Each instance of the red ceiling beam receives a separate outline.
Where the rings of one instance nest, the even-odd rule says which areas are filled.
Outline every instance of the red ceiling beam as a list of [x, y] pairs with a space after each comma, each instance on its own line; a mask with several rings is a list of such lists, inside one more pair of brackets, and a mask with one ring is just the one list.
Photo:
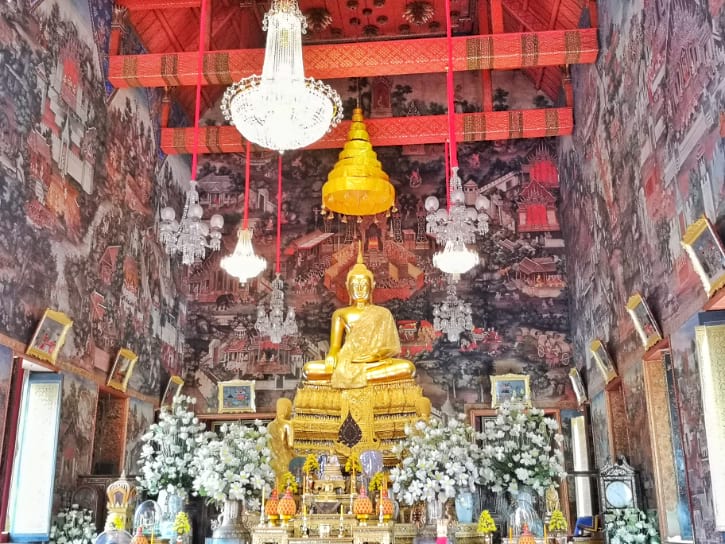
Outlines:
[[197, 8], [201, 6], [201, 0], [120, 0], [119, 4], [131, 11], [142, 11], [162, 9]]
[[[594, 63], [598, 53], [597, 30], [590, 28], [580, 29], [458, 37], [453, 39], [453, 67], [455, 71], [490, 69], [513, 69], [585, 63]], [[404, 40], [308, 46], [303, 48], [306, 75], [320, 79], [367, 77], [444, 72], [447, 65], [446, 38], [425, 38]], [[195, 85], [197, 73], [197, 52], [180, 53], [110, 56], [109, 82], [116, 87], [159, 87]], [[215, 85], [227, 84], [261, 71], [265, 49], [212, 51], [205, 55], [203, 84]]]
[[[456, 135], [459, 141], [500, 140], [522, 138], [553, 137], [572, 134], [573, 124], [573, 108], [540, 109], [460, 114], [455, 114]], [[422, 144], [443, 143], [448, 137], [447, 115], [366, 119], [366, 125], [374, 147]], [[244, 152], [245, 140], [233, 126], [216, 127], [204, 127], [200, 128], [199, 153], [229, 153]], [[168, 154], [189, 154], [193, 146], [193, 128], [167, 128], [161, 130], [161, 150]], [[347, 139], [350, 122], [345, 121], [307, 149], [342, 148]]]

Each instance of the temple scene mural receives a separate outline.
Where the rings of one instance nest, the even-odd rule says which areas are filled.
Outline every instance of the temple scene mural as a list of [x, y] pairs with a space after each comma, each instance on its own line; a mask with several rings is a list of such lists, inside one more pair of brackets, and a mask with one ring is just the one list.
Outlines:
[[568, 543], [723, 544], [725, 531], [725, 322], [725, 3], [718, 0], [267, 0], [6, 0], [0, 11], [0, 541], [99, 544], [331, 544], [561, 544]]

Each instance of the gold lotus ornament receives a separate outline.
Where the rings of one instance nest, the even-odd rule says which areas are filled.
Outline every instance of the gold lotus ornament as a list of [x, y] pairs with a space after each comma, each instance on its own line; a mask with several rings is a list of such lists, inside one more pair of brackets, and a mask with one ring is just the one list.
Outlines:
[[373, 215], [387, 211], [392, 207], [395, 199], [395, 190], [374, 151], [370, 139], [360, 108], [355, 108], [353, 114], [347, 140], [332, 171], [328, 175], [328, 179], [322, 189], [322, 205], [324, 209], [345, 215], [363, 216]]

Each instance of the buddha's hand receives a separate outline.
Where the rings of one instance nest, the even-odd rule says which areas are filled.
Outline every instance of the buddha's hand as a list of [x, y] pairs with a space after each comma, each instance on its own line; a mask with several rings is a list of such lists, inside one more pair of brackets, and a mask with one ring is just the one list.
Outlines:
[[336, 356], [332, 355], [328, 355], [325, 359], [325, 370], [330, 373], [336, 368], [337, 364], [337, 360]]

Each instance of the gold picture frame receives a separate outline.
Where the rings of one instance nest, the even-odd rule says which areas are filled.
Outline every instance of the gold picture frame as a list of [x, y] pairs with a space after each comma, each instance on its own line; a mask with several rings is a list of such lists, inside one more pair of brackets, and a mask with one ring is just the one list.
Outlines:
[[496, 408], [502, 403], [508, 400], [520, 399], [522, 405], [531, 406], [531, 400], [530, 379], [529, 375], [523, 374], [504, 374], [502, 375], [494, 375], [490, 376], [491, 384], [491, 394], [492, 400], [491, 407]]
[[588, 402], [587, 394], [580, 374], [577, 368], [570, 368], [569, 375], [573, 390], [575, 394], [578, 406], [580, 406]]
[[160, 406], [171, 406], [175, 398], [179, 395], [184, 384], [184, 380], [180, 376], [172, 375], [169, 379], [163, 395], [162, 397]]
[[59, 353], [69, 330], [73, 323], [71, 319], [63, 313], [56, 310], [46, 309], [38, 325], [30, 343], [26, 351], [26, 354], [51, 363], [55, 365]]
[[711, 296], [725, 284], [725, 248], [707, 217], [704, 215], [688, 227], [681, 242], [703, 284], [706, 293]]
[[106, 385], [126, 393], [128, 383], [131, 376], [138, 357], [134, 352], [125, 348], [121, 348], [118, 353], [115, 360]]
[[231, 380], [218, 383], [218, 413], [233, 413], [256, 412], [255, 399], [255, 380]]
[[606, 384], [610, 383], [613, 380], [618, 377], [618, 375], [612, 359], [606, 349], [604, 345], [600, 340], [596, 339], [591, 343], [590, 348], [594, 358], [600, 371], [601, 372]]
[[628, 300], [626, 306], [628, 312], [630, 316], [646, 350], [649, 349], [663, 339], [661, 332], [657, 323], [646, 302], [639, 293], [635, 293]]

